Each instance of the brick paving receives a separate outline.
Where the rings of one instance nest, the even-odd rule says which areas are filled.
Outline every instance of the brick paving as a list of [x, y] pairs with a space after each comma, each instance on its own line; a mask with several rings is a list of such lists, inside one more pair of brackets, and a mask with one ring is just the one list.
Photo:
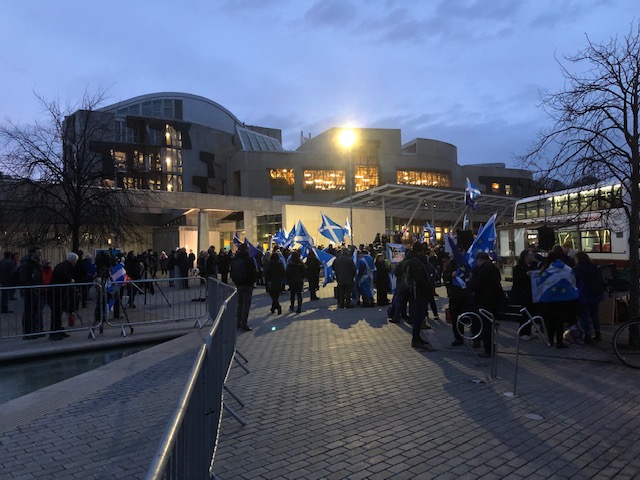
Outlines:
[[[385, 312], [377, 308], [336, 310], [330, 297], [303, 304], [303, 314], [271, 315], [265, 294], [255, 295], [250, 321], [255, 330], [239, 335], [238, 348], [249, 361], [250, 374], [234, 365], [227, 384], [246, 404], [242, 409], [228, 396], [225, 401], [248, 422], [244, 427], [225, 413], [213, 472], [221, 479], [548, 478], [638, 478], [640, 467], [640, 371], [619, 365], [606, 341], [597, 347], [575, 346], [563, 351], [547, 347], [539, 340], [521, 343], [517, 396], [513, 396], [515, 324], [501, 324], [497, 380], [489, 378], [489, 361], [467, 355], [464, 347], [451, 347], [451, 326], [431, 320], [434, 329], [422, 332], [438, 352], [419, 352], [410, 347], [410, 327], [387, 323]], [[189, 371], [201, 336], [194, 333], [0, 405], [0, 478], [143, 478]], [[21, 348], [19, 341], [0, 344], [4, 351]], [[27, 342], [36, 354], [40, 340]], [[447, 299], [438, 299], [441, 310]]]

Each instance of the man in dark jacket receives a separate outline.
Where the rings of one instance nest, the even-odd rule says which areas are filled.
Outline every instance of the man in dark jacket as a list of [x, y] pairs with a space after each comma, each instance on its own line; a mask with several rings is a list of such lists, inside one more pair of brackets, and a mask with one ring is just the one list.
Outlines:
[[[40, 325], [39, 311], [40, 293], [39, 289], [30, 288], [23, 290], [24, 309], [23, 318], [23, 332], [26, 336], [22, 337], [27, 340], [37, 338], [45, 335], [30, 335], [39, 332], [37, 327]], [[19, 268], [18, 275], [19, 284], [23, 286], [31, 286], [42, 285], [42, 270], [41, 259], [42, 251], [40, 247], [34, 246], [29, 249], [28, 255], [22, 257]]]
[[[75, 311], [76, 293], [73, 287], [60, 287], [53, 287], [51, 306], [52, 306], [51, 321], [51, 332], [49, 335], [49, 340], [61, 340], [70, 335], [62, 331], [62, 312], [72, 313]], [[51, 285], [61, 285], [74, 283], [75, 267], [79, 258], [76, 253], [70, 252], [66, 255], [66, 260], [60, 263], [54, 268], [51, 280]]]
[[338, 308], [351, 308], [353, 307], [351, 299], [356, 271], [356, 267], [350, 254], [349, 249], [344, 248], [341, 253], [334, 261], [332, 267], [334, 271], [337, 284], [337, 300]]
[[467, 288], [463, 288], [455, 283], [455, 279], [457, 275], [457, 271], [459, 267], [455, 260], [451, 259], [448, 263], [443, 273], [443, 279], [446, 287], [449, 300], [449, 310], [454, 338], [451, 346], [459, 346], [463, 345], [462, 333], [459, 328], [457, 320], [460, 315], [471, 310], [470, 292]]
[[404, 276], [412, 281], [408, 284], [410, 290], [409, 299], [409, 315], [412, 326], [412, 347], [429, 351], [435, 351], [428, 342], [422, 339], [420, 333], [423, 322], [426, 316], [429, 302], [429, 297], [432, 296], [432, 288], [424, 260], [424, 252], [422, 243], [416, 242], [413, 247], [414, 257], [409, 260], [406, 267], [409, 273]]
[[[257, 275], [257, 271], [255, 262], [249, 255], [248, 247], [244, 244], [241, 244], [234, 258], [233, 262], [242, 262], [244, 265], [244, 278], [232, 278], [237, 289], [237, 314], [236, 318], [237, 322], [237, 328], [243, 331], [249, 331], [253, 330], [248, 325], [248, 317], [252, 299], [252, 293]], [[235, 271], [232, 265], [231, 272]]]
[[[496, 319], [498, 311], [504, 308], [505, 300], [504, 293], [501, 284], [501, 276], [499, 270], [492, 262], [489, 256], [484, 252], [480, 251], [476, 253], [474, 267], [472, 271], [471, 282], [471, 287], [474, 297], [474, 303], [477, 310], [483, 309], [489, 311]], [[480, 314], [482, 321], [482, 331], [481, 335], [484, 346], [484, 357], [490, 357], [495, 355], [492, 344], [493, 338], [493, 323]]]
[[4, 252], [4, 258], [0, 262], [0, 286], [4, 287], [0, 293], [1, 297], [0, 305], [1, 307], [1, 313], [14, 313], [8, 309], [9, 292], [9, 288], [11, 285], [11, 280], [16, 267], [15, 261], [12, 258], [12, 252], [6, 251], [8, 252]]
[[312, 249], [308, 255], [306, 261], [307, 270], [306, 271], [308, 282], [310, 296], [310, 300], [318, 300], [319, 298], [316, 293], [319, 289], [319, 278], [320, 272], [322, 268], [322, 264], [313, 251]]

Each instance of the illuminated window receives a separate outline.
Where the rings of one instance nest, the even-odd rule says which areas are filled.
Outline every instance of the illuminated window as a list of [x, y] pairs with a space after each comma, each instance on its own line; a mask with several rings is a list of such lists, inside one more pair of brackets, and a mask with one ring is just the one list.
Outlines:
[[414, 170], [397, 170], [396, 175], [396, 183], [399, 184], [424, 186], [435, 187], [451, 187], [451, 172]]
[[294, 195], [294, 190], [295, 178], [293, 169], [269, 169], [268, 171], [272, 195]]
[[182, 141], [181, 132], [177, 130], [173, 127], [167, 124], [165, 128], [165, 146], [174, 147], [178, 148], [182, 147]]
[[182, 163], [181, 150], [173, 148], [162, 149], [161, 155], [163, 160], [162, 171], [169, 173], [175, 173], [180, 174], [182, 171]]
[[111, 153], [113, 160], [114, 168], [119, 171], [127, 171], [127, 164], [126, 153], [121, 151], [116, 151], [112, 150]]
[[355, 166], [355, 186], [354, 188], [355, 192], [359, 192], [378, 186], [378, 170], [377, 166]]
[[345, 190], [345, 170], [304, 170], [303, 175], [304, 181], [303, 186], [303, 190], [310, 191]]
[[513, 193], [511, 185], [507, 184], [505, 184], [505, 194], [509, 196], [513, 195]]
[[492, 183], [491, 188], [493, 193], [500, 193], [500, 184], [498, 183]]

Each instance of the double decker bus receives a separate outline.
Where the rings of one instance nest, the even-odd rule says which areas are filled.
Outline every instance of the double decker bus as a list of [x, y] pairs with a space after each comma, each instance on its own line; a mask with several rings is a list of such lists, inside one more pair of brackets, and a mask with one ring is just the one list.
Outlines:
[[547, 232], [553, 236], [554, 243], [562, 245], [569, 242], [575, 251], [585, 251], [596, 264], [613, 264], [620, 268], [626, 268], [629, 264], [629, 229], [628, 222], [623, 206], [627, 193], [626, 188], [619, 182], [611, 182], [601, 185], [593, 185], [568, 189], [520, 199], [515, 203], [512, 223], [498, 228], [499, 252], [504, 264], [508, 266], [515, 264], [522, 249], [540, 246], [540, 228], [547, 228]]

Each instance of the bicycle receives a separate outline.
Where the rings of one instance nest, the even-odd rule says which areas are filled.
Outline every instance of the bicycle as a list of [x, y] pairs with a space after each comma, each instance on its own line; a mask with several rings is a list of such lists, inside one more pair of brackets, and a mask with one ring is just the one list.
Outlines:
[[620, 326], [615, 333], [612, 341], [614, 352], [621, 362], [630, 367], [640, 369], [640, 318], [635, 318]]

